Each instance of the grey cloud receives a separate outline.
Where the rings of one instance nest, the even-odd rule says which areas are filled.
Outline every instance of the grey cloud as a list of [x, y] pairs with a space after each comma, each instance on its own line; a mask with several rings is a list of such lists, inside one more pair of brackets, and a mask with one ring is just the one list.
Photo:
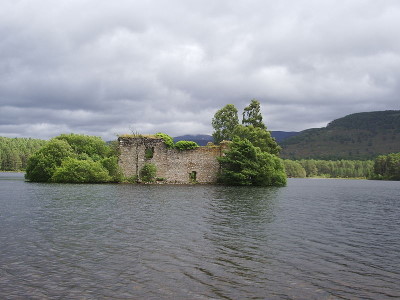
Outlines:
[[400, 26], [400, 4], [397, 0], [378, 1], [352, 0], [341, 3], [332, 0], [322, 1], [167, 1], [46, 1], [5, 1], [0, 15], [0, 135], [13, 136], [52, 137], [65, 131], [99, 135], [107, 139], [115, 138], [115, 133], [129, 132], [130, 128], [145, 133], [163, 131], [173, 135], [191, 133], [211, 133], [211, 119], [216, 110], [229, 103], [235, 104], [240, 111], [254, 97], [261, 101], [267, 125], [271, 130], [298, 130], [325, 125], [331, 120], [354, 112], [375, 110], [398, 109], [398, 95], [400, 91], [400, 45], [397, 30]]

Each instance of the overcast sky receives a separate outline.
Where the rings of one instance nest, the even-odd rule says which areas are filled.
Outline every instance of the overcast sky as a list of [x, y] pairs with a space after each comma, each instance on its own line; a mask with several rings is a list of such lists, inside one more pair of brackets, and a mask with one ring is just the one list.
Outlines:
[[211, 119], [216, 111], [230, 102], [241, 112], [253, 97], [261, 102], [264, 120], [269, 130], [299, 131], [308, 128], [325, 126], [329, 121], [356, 112], [399, 109], [400, 96], [400, 0], [282, 0], [278, 1], [260, 0], [169, 0], [147, 1], [123, 0], [0, 0], [0, 136], [47, 138], [70, 132], [101, 136], [105, 139], [115, 139], [116, 134], [135, 132], [144, 133], [164, 132], [174, 136], [185, 134], [212, 134]]

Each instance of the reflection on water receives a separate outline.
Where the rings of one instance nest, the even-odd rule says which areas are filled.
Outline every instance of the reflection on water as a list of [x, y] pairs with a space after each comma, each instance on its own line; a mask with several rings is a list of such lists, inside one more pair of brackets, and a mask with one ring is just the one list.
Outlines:
[[399, 279], [400, 213], [400, 188], [398, 183], [386, 182], [335, 180], [290, 180], [286, 188], [252, 188], [212, 186], [72, 185], [26, 183], [20, 175], [0, 174], [0, 271], [0, 298], [11, 299], [272, 299], [386, 299], [400, 297]]

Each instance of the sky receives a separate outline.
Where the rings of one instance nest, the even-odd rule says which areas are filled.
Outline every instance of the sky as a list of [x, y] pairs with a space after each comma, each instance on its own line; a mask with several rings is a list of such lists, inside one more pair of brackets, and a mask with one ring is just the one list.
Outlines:
[[227, 104], [234, 104], [241, 113], [253, 98], [260, 101], [264, 120], [269, 130], [295, 131], [324, 126], [334, 119], [358, 112], [400, 109], [400, 1], [396, 0], [234, 0], [148, 0], [144, 1], [128, 0], [0, 0], [0, 136], [49, 139], [62, 133], [76, 133], [100, 136], [106, 140], [115, 140], [118, 134], [131, 133], [149, 134], [163, 132], [173, 136], [188, 134], [212, 134], [211, 120], [216, 111]]

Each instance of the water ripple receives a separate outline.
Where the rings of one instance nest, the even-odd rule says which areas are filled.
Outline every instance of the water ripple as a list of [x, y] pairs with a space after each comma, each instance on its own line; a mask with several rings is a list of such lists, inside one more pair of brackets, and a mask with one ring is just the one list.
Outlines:
[[286, 188], [251, 188], [208, 186], [169, 186], [32, 184], [25, 182], [17, 175], [7, 176], [0, 174], [0, 250], [0, 298], [9, 299], [387, 299], [400, 298], [400, 253], [400, 208], [398, 183], [342, 180], [291, 180]]

